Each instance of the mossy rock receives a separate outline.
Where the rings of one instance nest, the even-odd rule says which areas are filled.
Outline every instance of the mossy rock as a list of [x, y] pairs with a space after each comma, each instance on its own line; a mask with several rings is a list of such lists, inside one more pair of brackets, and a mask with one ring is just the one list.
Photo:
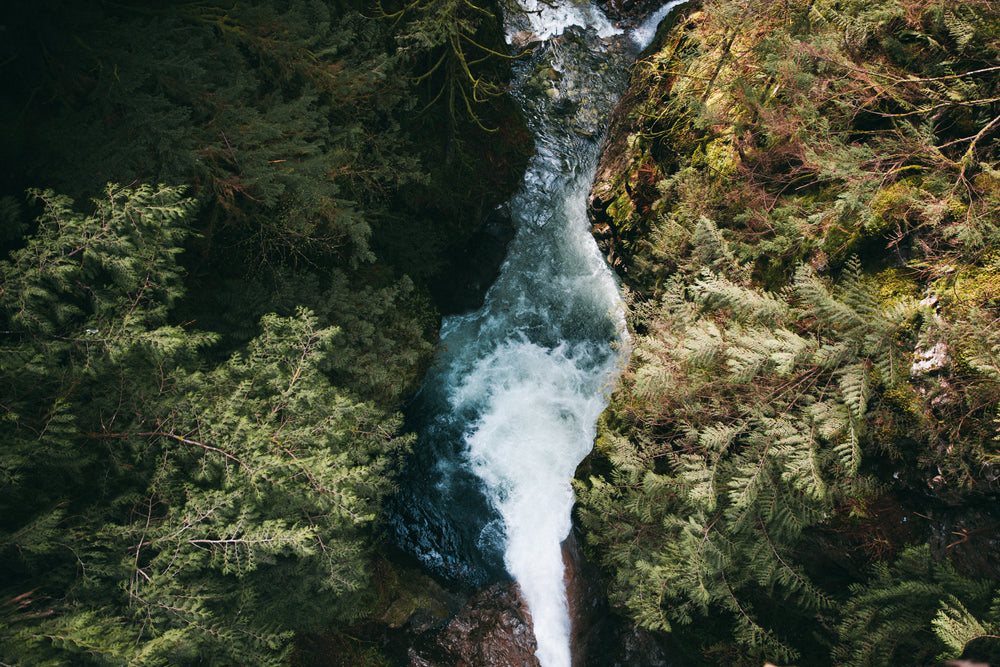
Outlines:
[[704, 143], [691, 157], [691, 165], [697, 168], [705, 170], [722, 181], [735, 175], [739, 162], [739, 158], [733, 146], [732, 129], [719, 136], [712, 138]]
[[908, 271], [898, 268], [891, 268], [882, 271], [875, 275], [874, 280], [877, 285], [879, 302], [886, 305], [892, 305], [903, 299], [919, 297], [921, 286]]
[[612, 202], [607, 206], [606, 210], [612, 221], [612, 227], [620, 233], [627, 232], [632, 229], [633, 225], [632, 221], [635, 215], [636, 210], [635, 205], [632, 199], [626, 191], [621, 190]]
[[421, 625], [433, 625], [447, 620], [452, 614], [456, 606], [455, 596], [447, 591], [430, 576], [418, 570], [397, 565], [393, 567], [392, 576], [387, 579], [388, 587], [383, 598], [385, 606], [380, 619], [382, 623], [391, 628], [400, 628], [412, 622], [419, 615]]
[[973, 183], [978, 191], [984, 195], [990, 196], [994, 199], [1000, 199], [1000, 171], [988, 168], [977, 174], [973, 179]]
[[1000, 262], [995, 262], [985, 267], [966, 267], [936, 282], [933, 287], [933, 292], [939, 296], [945, 309], [964, 312], [974, 308], [1000, 308]]
[[907, 179], [890, 185], [877, 191], [870, 204], [871, 216], [866, 219], [862, 230], [864, 235], [868, 237], [882, 236], [896, 227], [903, 233], [913, 226], [913, 218], [918, 214], [915, 210], [919, 202], [926, 198], [929, 194], [911, 182]]

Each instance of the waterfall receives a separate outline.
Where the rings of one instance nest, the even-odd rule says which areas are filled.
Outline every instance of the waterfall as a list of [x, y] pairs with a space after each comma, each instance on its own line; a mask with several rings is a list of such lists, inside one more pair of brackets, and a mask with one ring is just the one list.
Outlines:
[[640, 51], [651, 43], [660, 24], [673, 10], [688, 1], [686, 0], [672, 0], [662, 6], [631, 31], [630, 36], [633, 42]]
[[536, 43], [531, 54], [515, 63], [514, 94], [522, 106], [537, 147], [520, 190], [507, 205], [518, 230], [499, 275], [480, 310], [444, 319], [439, 353], [410, 413], [419, 438], [391, 518], [398, 543], [445, 577], [472, 585], [508, 575], [516, 579], [530, 610], [542, 667], [570, 667], [570, 628], [561, 545], [570, 532], [573, 497], [570, 481], [578, 464], [591, 450], [598, 418], [625, 357], [627, 338], [618, 284], [590, 233], [585, 204], [595, 170], [604, 124], [624, 86], [635, 44], [595, 8], [567, 1], [551, 4], [524, 0], [526, 14], [509, 18], [508, 37]]

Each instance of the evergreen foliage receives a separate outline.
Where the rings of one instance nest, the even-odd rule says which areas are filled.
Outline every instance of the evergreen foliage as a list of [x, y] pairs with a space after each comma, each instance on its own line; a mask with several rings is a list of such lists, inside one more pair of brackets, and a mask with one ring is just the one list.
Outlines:
[[502, 95], [503, 90], [496, 62], [511, 57], [490, 45], [497, 42], [495, 33], [490, 40], [487, 35], [500, 29], [498, 18], [488, 6], [468, 0], [415, 0], [390, 13], [380, 3], [380, 8], [387, 19], [405, 22], [405, 28], [399, 37], [401, 57], [415, 64], [414, 82], [427, 84], [431, 92], [429, 106], [441, 102], [446, 105], [451, 123], [456, 124], [462, 118], [470, 120], [485, 131], [496, 131], [484, 125], [478, 110], [483, 103]]
[[[629, 110], [612, 129], [617, 171], [601, 188], [596, 215], [611, 228], [612, 258], [631, 292], [632, 361], [600, 422], [595, 453], [577, 483], [579, 521], [593, 554], [605, 568], [615, 606], [643, 628], [676, 634], [696, 664], [928, 664], [957, 657], [996, 660], [996, 553], [985, 536], [995, 529], [994, 492], [998, 403], [996, 253], [996, 133], [1000, 127], [997, 13], [985, 3], [745, 2], [722, 0], [687, 9], [634, 68]], [[976, 517], [973, 530], [955, 516]]]
[[[320, 271], [331, 265], [354, 271], [374, 261], [381, 265], [379, 282], [407, 274], [422, 288], [432, 287], [474, 233], [483, 215], [517, 184], [527, 156], [516, 113], [501, 97], [504, 77], [509, 75], [496, 9], [488, 3], [461, 19], [462, 34], [483, 48], [465, 67], [476, 72], [475, 95], [489, 88], [489, 104], [471, 103], [476, 121], [455, 123], [454, 114], [434, 104], [437, 91], [424, 90], [413, 71], [440, 46], [415, 35], [455, 29], [457, 17], [430, 5], [411, 19], [379, 18], [376, 3], [303, 0], [289, 3], [258, 0], [247, 3], [73, 3], [50, 0], [11, 12], [7, 31], [16, 37], [2, 47], [0, 75], [11, 92], [0, 106], [0, 119], [16, 138], [0, 147], [11, 169], [0, 180], [2, 192], [18, 195], [27, 187], [49, 187], [81, 199], [99, 196], [106, 182], [189, 183], [202, 205], [195, 223], [202, 236], [188, 265], [199, 276], [274, 281], [274, 273]], [[503, 138], [487, 139], [476, 123], [502, 129]], [[40, 44], [47, 58], [34, 59]]]
[[[787, 295], [768, 294], [738, 282], [748, 271], [736, 269], [734, 279], [705, 272], [690, 285], [676, 280], [648, 318], [656, 327], [634, 343], [638, 369], [624, 378], [633, 402], [612, 409], [606, 429], [629, 437], [623, 453], [621, 435], [600, 447], [618, 471], [609, 481], [594, 479], [580, 490], [582, 523], [593, 543], [609, 549], [604, 560], [616, 564], [618, 597], [643, 626], [666, 630], [706, 614], [724, 612], [732, 616], [734, 637], [773, 659], [788, 661], [799, 657], [791, 638], [768, 626], [755, 606], [791, 604], [814, 618], [837, 603], [834, 595], [812, 579], [802, 547], [805, 530], [829, 517], [852, 494], [864, 492], [872, 480], [859, 475], [862, 444], [871, 425], [875, 393], [887, 391], [901, 381], [898, 370], [908, 339], [904, 331], [920, 312], [913, 300], [887, 305], [877, 303], [854, 260], [838, 291], [831, 291], [811, 269], [801, 269]], [[616, 545], [626, 535], [644, 538], [625, 540], [622, 552]]]
[[[894, 563], [877, 562], [868, 583], [851, 585], [852, 597], [845, 607], [844, 620], [839, 629], [841, 641], [834, 654], [838, 664], [853, 666], [895, 664], [928, 664], [963, 657], [969, 644], [978, 639], [996, 640], [997, 614], [994, 585], [990, 582], [963, 577], [946, 562], [934, 562], [925, 546], [907, 548]], [[993, 643], [992, 650], [978, 655], [983, 658], [995, 660], [1000, 644]], [[968, 609], [975, 609], [982, 617], [991, 619], [989, 631]]]
[[[7, 664], [183, 664], [201, 660], [223, 664], [285, 664], [304, 632], [334, 633], [370, 614], [382, 500], [393, 489], [388, 463], [410, 444], [394, 411], [414, 392], [429, 361], [444, 300], [442, 288], [488, 212], [519, 182], [528, 146], [519, 117], [503, 91], [508, 68], [495, 2], [412, 5], [394, 19], [366, 0], [293, 0], [122, 2], [49, 0], [8, 10], [0, 43], [0, 125], [0, 366], [4, 389], [0, 412], [0, 662]], [[469, 74], [454, 79], [451, 101], [472, 97], [448, 108], [436, 88], [444, 71]], [[423, 77], [421, 68], [457, 44], [456, 58]]]
[[260, 333], [243, 352], [214, 367], [206, 366], [199, 353], [215, 336], [168, 323], [171, 302], [183, 296], [177, 259], [191, 205], [174, 187], [111, 188], [91, 215], [76, 214], [67, 198], [44, 192], [36, 195], [46, 206], [35, 235], [0, 268], [5, 286], [0, 303], [8, 331], [2, 351], [3, 382], [9, 389], [4, 400], [0, 543], [4, 559], [2, 641], [4, 663], [33, 664], [103, 661], [112, 663], [175, 664], [196, 658], [243, 664], [279, 664], [288, 656], [290, 633], [357, 616], [368, 593], [368, 560], [381, 499], [391, 488], [385, 472], [389, 455], [408, 442], [396, 436], [400, 421], [328, 380], [339, 331], [323, 327], [305, 310], [292, 317], [264, 316]]

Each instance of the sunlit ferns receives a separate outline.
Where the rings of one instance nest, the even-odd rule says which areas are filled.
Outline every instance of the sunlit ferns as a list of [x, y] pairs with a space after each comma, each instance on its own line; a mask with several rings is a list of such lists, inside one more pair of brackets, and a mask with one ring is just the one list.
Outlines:
[[876, 564], [868, 582], [850, 585], [851, 599], [842, 607], [843, 618], [838, 627], [841, 644], [834, 649], [835, 663], [849, 667], [901, 664], [932, 664], [961, 657], [971, 643], [977, 640], [996, 640], [1000, 625], [1000, 600], [993, 582], [962, 576], [946, 561], [934, 561], [927, 545], [905, 549], [892, 565], [882, 561]]
[[[729, 612], [737, 640], [780, 660], [794, 659], [798, 652], [783, 628], [774, 626], [755, 609], [755, 605], [791, 604], [808, 618], [836, 605], [831, 595], [811, 581], [797, 551], [805, 530], [832, 515], [838, 502], [867, 483], [860, 473], [870, 404], [876, 393], [904, 380], [922, 306], [909, 297], [883, 303], [853, 258], [835, 290], [806, 266], [799, 269], [793, 284], [779, 295], [750, 286], [745, 266], [725, 273], [707, 271], [688, 285], [677, 279], [668, 290], [655, 317], [664, 323], [636, 342], [637, 369], [626, 379], [632, 405], [621, 412], [622, 424], [616, 431], [638, 447], [610, 435], [603, 443], [622, 472], [612, 480], [616, 488], [594, 479], [591, 489], [582, 489], [585, 522], [605, 522], [632, 525], [619, 545], [609, 544], [610, 560], [635, 563], [633, 571], [619, 571], [620, 597], [644, 626], [665, 630], [713, 610]], [[729, 248], [710, 222], [703, 219], [699, 233], [704, 259], [727, 256]], [[598, 513], [616, 505], [614, 499], [632, 509], [598, 518]], [[645, 509], [659, 506], [668, 512], [658, 517]]]

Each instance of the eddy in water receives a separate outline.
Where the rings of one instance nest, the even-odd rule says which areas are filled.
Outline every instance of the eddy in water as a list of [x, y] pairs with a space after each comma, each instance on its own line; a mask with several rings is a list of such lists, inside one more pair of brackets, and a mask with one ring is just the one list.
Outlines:
[[522, 41], [538, 41], [530, 56], [516, 63], [515, 95], [521, 104], [537, 148], [519, 193], [507, 204], [518, 230], [499, 276], [478, 312], [445, 318], [437, 363], [426, 379], [409, 417], [419, 435], [391, 520], [399, 544], [445, 578], [475, 586], [509, 575], [517, 581], [531, 612], [540, 663], [545, 667], [570, 666], [570, 627], [561, 544], [570, 534], [573, 497], [570, 481], [578, 464], [592, 449], [597, 418], [606, 405], [608, 392], [622, 366], [626, 339], [622, 306], [616, 281], [590, 234], [585, 205], [606, 120], [624, 85], [633, 44], [596, 9], [562, 2], [553, 6], [541, 3], [511, 21], [507, 32]]

